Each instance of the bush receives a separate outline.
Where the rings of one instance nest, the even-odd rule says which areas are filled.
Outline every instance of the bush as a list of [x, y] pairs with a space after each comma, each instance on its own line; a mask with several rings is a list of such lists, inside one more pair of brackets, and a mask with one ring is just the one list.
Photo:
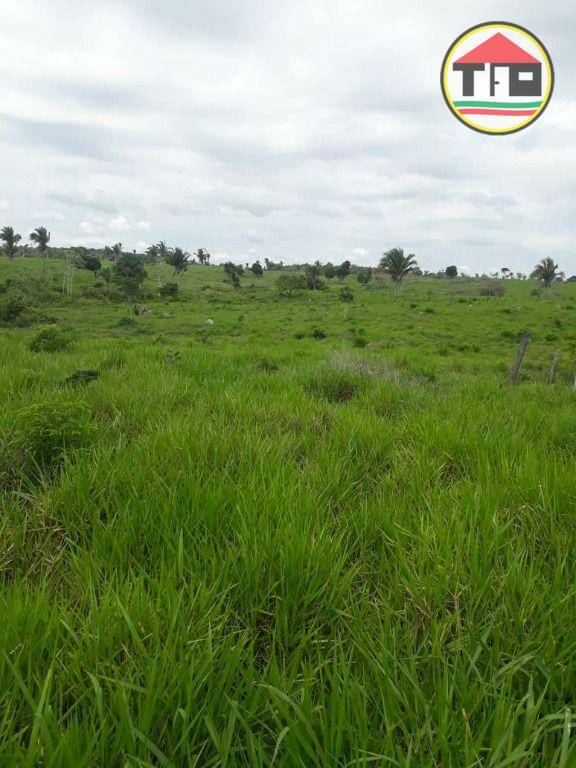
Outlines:
[[500, 297], [504, 295], [506, 290], [504, 285], [494, 282], [493, 283], [489, 283], [481, 288], [480, 293], [482, 296], [495, 297]]
[[356, 336], [353, 340], [353, 346], [357, 348], [364, 348], [367, 346], [368, 342], [364, 337], [360, 336]]
[[72, 341], [69, 335], [65, 333], [55, 326], [50, 326], [39, 331], [31, 341], [28, 346], [31, 351], [49, 353], [64, 351], [70, 348]]
[[99, 372], [95, 370], [90, 369], [86, 370], [78, 370], [62, 381], [63, 386], [86, 385], [91, 382], [97, 380], [99, 377]]
[[326, 334], [323, 330], [319, 329], [314, 329], [311, 335], [314, 339], [319, 340], [326, 338]]
[[159, 295], [166, 298], [170, 297], [174, 297], [178, 295], [179, 291], [179, 287], [177, 283], [173, 282], [169, 282], [162, 285], [159, 289]]
[[124, 316], [119, 320], [117, 325], [120, 327], [130, 327], [136, 325], [136, 320], [131, 316]]
[[0, 301], [0, 322], [7, 323], [14, 323], [27, 309], [27, 304], [21, 295], [8, 295]]
[[67, 401], [58, 402], [46, 401], [31, 405], [19, 412], [16, 416], [11, 436], [11, 460], [18, 473], [30, 479], [37, 479], [40, 473], [55, 470], [68, 452], [85, 446], [89, 443], [92, 433], [92, 429], [89, 410], [85, 404]]
[[339, 300], [345, 303], [351, 303], [354, 299], [354, 293], [348, 288], [342, 288], [339, 293]]
[[305, 383], [305, 389], [311, 394], [322, 398], [332, 403], [340, 403], [345, 402], [360, 393], [363, 383], [362, 377], [357, 373], [351, 371], [331, 369], [327, 369], [316, 373]]
[[283, 273], [277, 278], [275, 285], [278, 295], [291, 297], [300, 292], [307, 289], [307, 281], [304, 275], [292, 273]]

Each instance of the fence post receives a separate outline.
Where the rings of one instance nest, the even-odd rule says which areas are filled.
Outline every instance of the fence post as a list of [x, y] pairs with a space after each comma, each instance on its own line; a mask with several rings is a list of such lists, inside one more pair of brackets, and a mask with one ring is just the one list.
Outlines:
[[514, 363], [510, 372], [509, 379], [510, 383], [515, 383], [519, 372], [526, 349], [531, 340], [531, 333], [527, 330], [522, 334], [516, 356]]
[[557, 367], [561, 351], [560, 349], [556, 349], [553, 355], [550, 368], [547, 379], [547, 383], [551, 384], [554, 383], [556, 372]]

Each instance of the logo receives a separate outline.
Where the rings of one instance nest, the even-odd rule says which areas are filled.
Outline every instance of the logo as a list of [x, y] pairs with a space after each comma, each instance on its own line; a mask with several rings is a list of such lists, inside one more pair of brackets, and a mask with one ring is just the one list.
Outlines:
[[442, 65], [441, 84], [444, 98], [452, 113], [463, 123], [474, 130], [488, 134], [510, 134], [528, 127], [543, 113], [551, 99], [554, 85], [554, 70], [549, 54], [540, 40], [527, 29], [509, 22], [489, 22], [471, 27], [458, 37], [448, 50]]

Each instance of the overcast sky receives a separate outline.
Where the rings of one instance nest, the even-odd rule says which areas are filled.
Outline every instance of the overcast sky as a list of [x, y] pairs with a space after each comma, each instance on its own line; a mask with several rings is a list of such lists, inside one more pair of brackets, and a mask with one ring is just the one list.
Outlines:
[[[491, 2], [442, 0], [118, 0], [0, 0], [0, 144], [1, 148], [0, 221], [26, 234], [40, 224], [51, 229], [54, 244], [101, 245], [121, 241], [126, 248], [141, 248], [160, 239], [191, 250], [203, 245], [219, 257], [243, 262], [259, 258], [376, 263], [382, 251], [397, 244], [414, 253], [423, 267], [434, 270], [452, 263], [482, 272], [504, 266], [525, 272], [541, 257], [552, 255], [567, 273], [576, 273], [576, 16], [569, 0]], [[511, 136], [484, 136], [461, 125], [445, 106], [439, 86], [439, 68], [448, 45], [469, 25], [503, 18], [509, 20], [527, 27], [545, 42], [556, 68], [556, 90], [548, 110], [531, 128]]]

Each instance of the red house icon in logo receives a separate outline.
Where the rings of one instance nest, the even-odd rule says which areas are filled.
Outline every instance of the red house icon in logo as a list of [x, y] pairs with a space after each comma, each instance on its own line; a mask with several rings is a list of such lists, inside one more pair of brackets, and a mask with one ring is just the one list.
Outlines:
[[541, 62], [499, 32], [470, 51], [453, 63], [453, 70], [463, 72], [463, 97], [474, 97], [475, 79], [475, 72], [485, 71], [487, 63], [490, 68], [490, 97], [496, 96], [496, 86], [506, 86], [500, 78], [507, 80], [507, 93], [500, 92], [501, 96], [520, 97], [534, 97], [542, 95], [542, 66]]

